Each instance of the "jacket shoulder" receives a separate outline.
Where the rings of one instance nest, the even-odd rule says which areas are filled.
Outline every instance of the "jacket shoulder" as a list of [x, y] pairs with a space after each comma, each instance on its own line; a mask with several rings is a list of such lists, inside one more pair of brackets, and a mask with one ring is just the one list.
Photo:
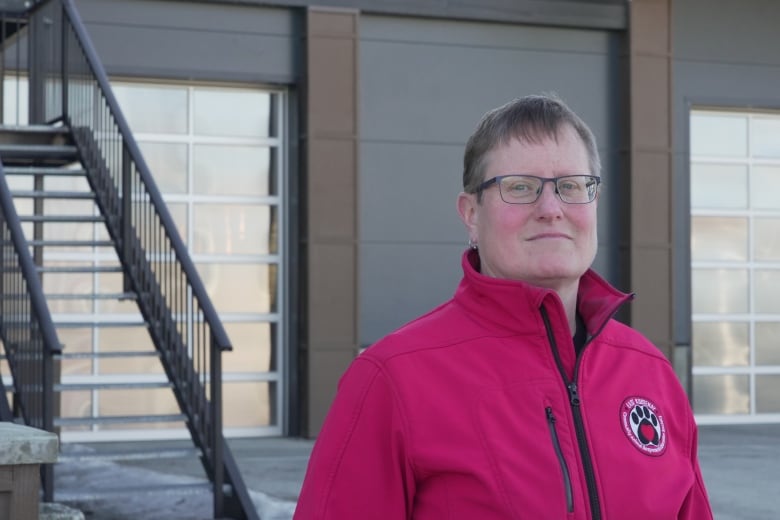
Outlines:
[[363, 354], [378, 361], [384, 361], [397, 356], [431, 349], [444, 348], [464, 343], [485, 332], [476, 327], [472, 320], [453, 300], [449, 300], [425, 314], [403, 325], [367, 348]]
[[668, 359], [659, 348], [640, 332], [633, 328], [612, 318], [607, 324], [598, 338], [600, 342], [609, 344], [614, 347], [634, 350], [657, 359], [662, 362], [669, 363]]

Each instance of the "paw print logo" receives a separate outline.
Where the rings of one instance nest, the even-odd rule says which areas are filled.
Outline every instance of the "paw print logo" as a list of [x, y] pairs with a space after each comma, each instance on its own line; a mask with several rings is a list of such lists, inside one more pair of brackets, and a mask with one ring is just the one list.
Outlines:
[[647, 406], [636, 405], [630, 413], [632, 431], [643, 445], [647, 445], [651, 444], [657, 446], [660, 438], [659, 425], [658, 419], [654, 412], [650, 410]]
[[665, 451], [667, 439], [664, 419], [659, 407], [653, 402], [648, 399], [640, 397], [629, 397], [622, 403], [620, 417], [623, 430], [630, 442], [644, 454], [654, 456], [659, 456]]

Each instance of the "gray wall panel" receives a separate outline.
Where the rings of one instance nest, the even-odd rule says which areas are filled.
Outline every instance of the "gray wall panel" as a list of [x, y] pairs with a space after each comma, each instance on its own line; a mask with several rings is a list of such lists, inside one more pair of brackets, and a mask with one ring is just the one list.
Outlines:
[[[758, 107], [768, 104], [774, 104], [778, 98], [777, 80], [780, 75], [780, 61], [774, 65], [742, 64], [727, 62], [705, 62], [679, 59], [674, 62], [675, 98], [675, 115], [678, 122], [688, 118], [685, 108], [686, 103], [694, 101], [698, 104], [710, 103], [720, 105], [733, 102], [737, 107]], [[774, 45], [780, 45], [780, 37]]]
[[181, 79], [278, 83], [292, 83], [295, 78], [295, 19], [292, 11], [283, 9], [202, 4], [190, 4], [184, 10], [179, 2], [112, 0], [78, 0], [77, 5], [95, 47], [109, 74]]
[[[627, 25], [626, 0], [454, 0], [326, 0], [324, 4], [331, 7], [357, 9], [367, 13], [442, 18], [447, 18], [518, 23], [531, 23], [537, 25], [571, 26], [604, 29], [624, 29]], [[322, 0], [274, 0], [275, 5], [298, 6], [323, 5]], [[234, 3], [247, 4], [266, 4], [268, 0], [229, 0]]]
[[593, 267], [619, 289], [625, 291], [630, 291], [629, 280], [629, 264], [621, 261], [625, 255], [623, 251], [627, 246], [627, 238], [630, 231], [630, 223], [626, 193], [629, 189], [629, 181], [628, 172], [621, 164], [620, 159], [621, 153], [614, 149], [600, 149], [600, 155], [604, 165], [602, 173], [603, 182], [598, 202], [598, 237], [599, 247]]
[[239, 37], [223, 33], [160, 30], [156, 28], [142, 28], [114, 27], [106, 25], [88, 26], [90, 35], [109, 74], [116, 75], [148, 76], [158, 78], [285, 83], [292, 79], [289, 57], [289, 39], [259, 35], [243, 35]]
[[441, 47], [422, 49], [411, 46], [394, 49], [363, 42], [362, 47], [363, 66], [362, 101], [362, 135], [364, 139], [419, 141], [438, 143], [464, 142], [476, 125], [477, 121], [487, 110], [520, 95], [554, 90], [587, 120], [597, 135], [604, 135], [607, 124], [603, 108], [608, 102], [608, 90], [606, 86], [607, 68], [602, 56], [487, 49], [449, 49]]
[[675, 342], [679, 344], [691, 344], [690, 317], [690, 234], [688, 121], [691, 104], [730, 107], [744, 109], [780, 109], [780, 55], [777, 51], [780, 46], [780, 33], [777, 29], [780, 18], [780, 3], [762, 0], [744, 0], [740, 2], [725, 0], [674, 0], [673, 5], [673, 24], [674, 60], [673, 64], [674, 142], [674, 235], [675, 258], [674, 262]]
[[174, 29], [185, 28], [216, 32], [289, 35], [289, 21], [291, 10], [282, 8], [271, 8], [258, 6], [242, 7], [223, 2], [187, 2], [185, 7], [181, 1], [171, 0], [75, 0], [83, 21], [90, 24], [106, 23], [118, 26], [133, 26], [156, 27]]
[[[360, 163], [360, 344], [371, 343], [409, 319], [450, 297], [460, 277], [459, 257], [467, 237], [456, 211], [456, 198], [461, 188], [463, 146], [480, 117], [488, 110], [523, 94], [557, 91], [591, 126], [599, 139], [606, 178], [620, 174], [617, 167], [622, 135], [616, 128], [619, 123], [619, 70], [618, 35], [607, 32], [434, 20], [415, 20], [376, 16], [361, 17], [360, 71], [361, 154]], [[614, 219], [622, 183], [609, 181], [609, 191], [601, 200], [599, 229], [601, 244], [597, 266], [610, 280], [621, 276], [617, 258], [619, 246]]]
[[780, 2], [769, 0], [676, 0], [672, 2], [673, 10], [673, 34], [674, 52], [676, 59], [717, 62], [722, 63], [748, 63], [772, 65], [780, 65], [780, 57], [777, 52], [778, 26], [780, 19]]
[[[611, 91], [608, 84], [610, 65], [604, 54], [584, 53], [577, 51], [548, 51], [481, 46], [464, 46], [372, 40], [368, 34], [371, 23], [365, 22], [361, 31], [361, 135], [364, 140], [395, 140], [442, 143], [464, 143], [484, 112], [519, 95], [555, 90], [592, 126], [598, 137], [607, 135], [609, 114], [604, 108], [610, 103]], [[459, 24], [451, 22], [454, 32]], [[566, 32], [559, 33], [562, 39]]]
[[602, 53], [609, 33], [604, 31], [583, 30], [532, 26], [524, 26], [522, 31], [518, 31], [518, 25], [473, 23], [441, 20], [434, 23], [430, 20], [417, 18], [368, 16], [363, 16], [363, 38], [377, 41], [423, 43], [469, 47], [483, 46], [493, 48], [533, 49], [548, 51], [562, 50], [566, 51]]
[[364, 347], [403, 324], [434, 308], [453, 295], [462, 273], [460, 261], [465, 244], [446, 245], [440, 244], [388, 244], [362, 244], [360, 254], [361, 264], [359, 282], [364, 289], [361, 294], [360, 317], [360, 346]]
[[466, 244], [466, 233], [457, 213], [456, 199], [461, 190], [462, 145], [430, 145], [410, 143], [364, 142], [361, 146], [359, 209], [360, 236], [363, 243], [433, 243]]

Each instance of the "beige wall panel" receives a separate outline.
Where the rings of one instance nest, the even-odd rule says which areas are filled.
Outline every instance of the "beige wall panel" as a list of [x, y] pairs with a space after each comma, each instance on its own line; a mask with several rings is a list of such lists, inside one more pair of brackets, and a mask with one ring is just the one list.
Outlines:
[[631, 75], [632, 93], [631, 112], [633, 121], [632, 128], [632, 141], [635, 147], [642, 149], [656, 149], [667, 150], [670, 145], [670, 100], [669, 96], [670, 86], [669, 58], [664, 57], [635, 54], [632, 58]]
[[631, 122], [631, 234], [630, 239], [631, 289], [637, 293], [637, 298], [631, 307], [631, 324], [646, 335], [671, 359], [673, 300], [672, 287], [671, 182], [671, 77], [670, 0], [635, 0], [629, 3], [630, 110]]
[[671, 276], [671, 256], [668, 248], [636, 247], [633, 252], [634, 258], [633, 264], [632, 289], [637, 295], [635, 299], [631, 304], [632, 310], [632, 325], [657, 344], [669, 344], [671, 336], [671, 318], [672, 314], [669, 299]]
[[650, 54], [665, 55], [669, 54], [670, 27], [669, 22], [669, 6], [666, 1], [648, 0], [632, 0], [629, 23], [633, 52], [640, 54]]
[[342, 9], [309, 8], [307, 12], [305, 134], [306, 166], [307, 236], [303, 237], [307, 244], [306, 283], [308, 300], [306, 318], [301, 335], [308, 369], [305, 375], [305, 398], [303, 414], [304, 435], [316, 436], [329, 407], [339, 379], [357, 351], [357, 235], [358, 79], [358, 11]]
[[348, 35], [357, 36], [357, 18], [354, 11], [330, 10], [313, 9], [310, 11], [309, 28], [309, 35], [314, 37], [323, 36], [341, 36]]
[[310, 436], [315, 436], [319, 431], [333, 400], [339, 379], [354, 358], [354, 351], [309, 351], [308, 396], [309, 405], [306, 419], [309, 425]]
[[310, 237], [313, 242], [334, 240], [343, 241], [354, 241], [357, 234], [356, 221], [356, 149], [357, 143], [353, 140], [338, 140], [318, 139], [311, 142], [309, 148], [309, 226]]
[[669, 154], [665, 153], [637, 151], [634, 154], [633, 166], [635, 173], [632, 178], [631, 193], [631, 198], [633, 205], [633, 218], [631, 224], [631, 231], [632, 241], [636, 247], [649, 246], [658, 246], [665, 247], [671, 242], [671, 233], [670, 224], [671, 218], [670, 175]]
[[309, 252], [309, 344], [311, 349], [326, 348], [339, 348], [352, 351], [356, 350], [356, 280], [355, 249], [353, 244], [311, 244]]
[[308, 63], [309, 71], [309, 135], [313, 137], [322, 136], [353, 136], [357, 133], [356, 88], [356, 63], [355, 54], [356, 42], [354, 38], [329, 38], [319, 37], [310, 42]]

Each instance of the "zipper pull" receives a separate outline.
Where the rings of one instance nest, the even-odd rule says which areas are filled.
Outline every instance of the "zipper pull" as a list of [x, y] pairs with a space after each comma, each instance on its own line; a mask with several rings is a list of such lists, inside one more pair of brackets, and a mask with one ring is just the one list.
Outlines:
[[567, 386], [569, 393], [570, 401], [573, 406], [580, 406], [580, 398], [578, 392], [578, 388], [576, 382], [572, 382]]
[[553, 411], [551, 407], [547, 407], [546, 409], [546, 413], [548, 421], [550, 424], [554, 424], [556, 420], [554, 416]]

